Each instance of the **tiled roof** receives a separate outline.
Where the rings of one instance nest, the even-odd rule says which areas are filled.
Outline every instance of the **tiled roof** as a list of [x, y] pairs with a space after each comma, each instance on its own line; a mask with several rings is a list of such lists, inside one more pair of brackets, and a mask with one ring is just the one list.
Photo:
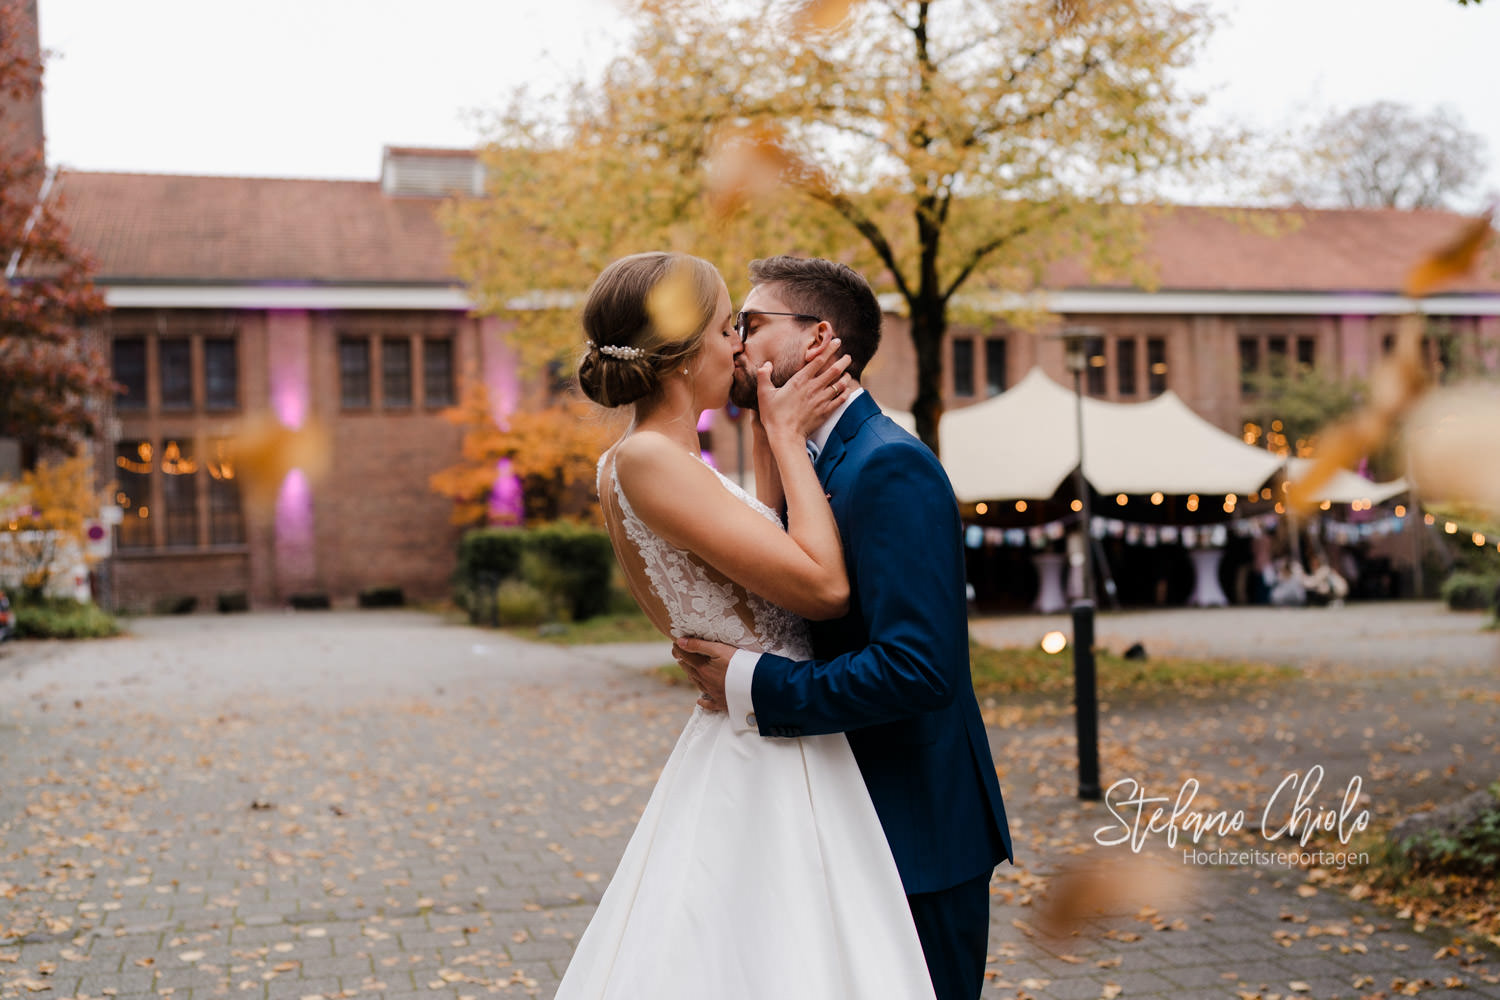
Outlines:
[[[1409, 270], [1421, 257], [1451, 240], [1463, 228], [1467, 217], [1446, 211], [1262, 209], [1177, 208], [1146, 209], [1146, 245], [1154, 261], [1156, 287], [1163, 291], [1292, 292], [1399, 292]], [[1492, 230], [1488, 254], [1471, 278], [1443, 292], [1500, 293], [1500, 248]], [[1095, 281], [1075, 262], [1052, 268], [1045, 283], [1053, 289], [1131, 288], [1129, 281]]]
[[377, 182], [78, 172], [62, 173], [58, 187], [76, 244], [90, 251], [99, 264], [98, 280], [104, 283], [136, 281], [225, 282], [270, 281], [336, 283], [454, 283], [447, 241], [435, 217], [438, 199], [386, 196]]
[[[438, 199], [388, 196], [378, 182], [66, 172], [58, 184], [75, 240], [99, 260], [101, 282], [296, 282], [405, 284], [454, 282], [447, 241], [435, 217]], [[1147, 210], [1147, 242], [1160, 290], [1248, 292], [1396, 292], [1417, 257], [1448, 240], [1462, 225], [1465, 217], [1441, 211], [1351, 210], [1226, 210], [1186, 207]], [[1050, 270], [1047, 285], [1053, 289], [1130, 288], [1129, 281], [1093, 281], [1079, 265], [1065, 263]], [[1493, 242], [1478, 275], [1450, 291], [1500, 293], [1500, 254]]]

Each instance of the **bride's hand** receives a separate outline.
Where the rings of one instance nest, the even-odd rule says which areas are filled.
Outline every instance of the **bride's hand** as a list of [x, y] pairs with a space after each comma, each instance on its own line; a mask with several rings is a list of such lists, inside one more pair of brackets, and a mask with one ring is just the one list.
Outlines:
[[779, 389], [771, 384], [771, 365], [768, 361], [757, 371], [759, 406], [759, 415], [769, 435], [780, 433], [792, 434], [804, 440], [821, 426], [843, 403], [855, 384], [845, 373], [851, 359], [846, 355], [837, 355], [839, 339], [824, 342], [804, 366]]

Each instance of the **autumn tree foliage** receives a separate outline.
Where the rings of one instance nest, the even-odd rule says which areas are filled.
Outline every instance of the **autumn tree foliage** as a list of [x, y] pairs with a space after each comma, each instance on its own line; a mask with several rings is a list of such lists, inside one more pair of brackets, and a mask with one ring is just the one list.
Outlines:
[[580, 399], [563, 400], [541, 410], [513, 412], [502, 429], [493, 416], [487, 389], [477, 381], [467, 385], [460, 405], [444, 412], [444, 418], [465, 428], [460, 461], [429, 478], [433, 491], [454, 500], [453, 523], [475, 528], [495, 523], [515, 523], [509, 510], [497, 510], [491, 501], [496, 490], [507, 486], [500, 478], [513, 475], [519, 479], [524, 506], [518, 518], [529, 523], [555, 521], [569, 516], [597, 521], [599, 507], [593, 493], [597, 459], [620, 430], [602, 419], [597, 409]]
[[[1308, 457], [1316, 452], [1318, 434], [1321, 429], [1355, 411], [1369, 388], [1361, 382], [1347, 379], [1280, 356], [1273, 356], [1265, 369], [1245, 376], [1243, 398], [1240, 410], [1246, 442], [1264, 447], [1278, 454]], [[1385, 469], [1391, 456], [1377, 456], [1382, 473], [1389, 471], [1391, 479], [1400, 474], [1400, 469]]]
[[29, 460], [46, 448], [74, 451], [81, 439], [98, 433], [103, 400], [115, 389], [104, 354], [81, 330], [104, 310], [104, 300], [91, 283], [92, 263], [70, 243], [49, 183], [40, 147], [12, 139], [18, 123], [6, 116], [35, 99], [41, 89], [42, 59], [26, 42], [36, 36], [26, 4], [13, 0], [0, 0], [0, 132], [0, 202], [0, 265], [6, 268], [0, 295], [0, 436], [18, 438]]
[[802, 6], [768, 0], [725, 4], [698, 0], [639, 0], [629, 5], [635, 40], [596, 86], [579, 86], [560, 108], [539, 107], [521, 96], [500, 116], [488, 158], [492, 196], [455, 207], [449, 217], [461, 271], [489, 311], [519, 310], [524, 351], [553, 357], [579, 340], [571, 314], [540, 308], [581, 290], [610, 258], [649, 248], [683, 249], [719, 262], [736, 295], [748, 258], [786, 252], [834, 257], [864, 270], [880, 292], [895, 292], [908, 315], [918, 366], [914, 411], [920, 437], [936, 447], [945, 333], [964, 302], [991, 305], [1005, 293], [1034, 291], [1049, 262], [1079, 255], [1100, 272], [1127, 273], [1140, 243], [1140, 216], [1113, 208], [1148, 196], [1153, 178], [1206, 162], [1212, 152], [1187, 127], [1195, 101], [1175, 80], [1209, 27], [1201, 7], [1165, 0], [870, 0]]
[[94, 492], [91, 466], [88, 457], [82, 455], [43, 461], [24, 473], [21, 482], [0, 491], [0, 564], [18, 573], [24, 594], [31, 600], [41, 597], [59, 569], [89, 562], [86, 533], [87, 521], [100, 507], [100, 499]]

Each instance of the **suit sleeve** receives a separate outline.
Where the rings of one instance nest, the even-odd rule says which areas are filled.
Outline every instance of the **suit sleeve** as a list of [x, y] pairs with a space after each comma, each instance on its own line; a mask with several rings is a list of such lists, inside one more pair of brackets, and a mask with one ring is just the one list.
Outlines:
[[844, 519], [846, 558], [868, 644], [830, 660], [796, 661], [764, 654], [755, 670], [752, 693], [759, 731], [764, 735], [810, 735], [843, 731], [905, 719], [950, 705], [968, 668], [967, 613], [960, 518], [946, 475], [930, 452], [915, 443], [888, 443], [876, 449], [857, 474], [852, 515]]

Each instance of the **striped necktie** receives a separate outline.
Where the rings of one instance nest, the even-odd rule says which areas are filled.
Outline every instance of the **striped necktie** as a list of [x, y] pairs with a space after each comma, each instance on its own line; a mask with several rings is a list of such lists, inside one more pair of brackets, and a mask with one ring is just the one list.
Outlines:
[[806, 449], [811, 461], [815, 464], [819, 456], [820, 450], [814, 442], [810, 439], [806, 441]]

